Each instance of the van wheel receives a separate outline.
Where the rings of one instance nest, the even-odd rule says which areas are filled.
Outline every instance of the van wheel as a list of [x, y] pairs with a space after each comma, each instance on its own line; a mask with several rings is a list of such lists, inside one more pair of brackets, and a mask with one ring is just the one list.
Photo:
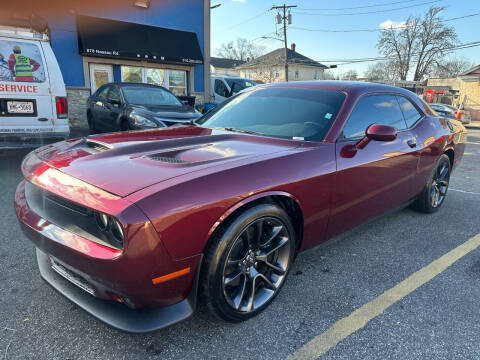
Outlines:
[[87, 119], [90, 132], [93, 134], [97, 133], [97, 131], [93, 118], [92, 114], [89, 111], [87, 114]]

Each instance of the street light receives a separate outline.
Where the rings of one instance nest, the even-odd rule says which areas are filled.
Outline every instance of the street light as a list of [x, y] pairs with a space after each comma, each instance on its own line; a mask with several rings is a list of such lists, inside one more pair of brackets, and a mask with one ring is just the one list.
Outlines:
[[220, 7], [221, 5], [221, 3], [217, 4], [210, 6], [210, 9], [214, 9]]

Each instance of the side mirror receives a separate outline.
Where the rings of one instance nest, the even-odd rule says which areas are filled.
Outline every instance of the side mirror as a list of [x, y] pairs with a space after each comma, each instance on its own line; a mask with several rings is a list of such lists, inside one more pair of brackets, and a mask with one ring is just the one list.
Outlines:
[[358, 142], [356, 146], [358, 149], [362, 149], [372, 140], [378, 141], [382, 141], [386, 142], [395, 140], [397, 137], [397, 129], [393, 127], [385, 125], [377, 124], [372, 124], [366, 129], [364, 138]]

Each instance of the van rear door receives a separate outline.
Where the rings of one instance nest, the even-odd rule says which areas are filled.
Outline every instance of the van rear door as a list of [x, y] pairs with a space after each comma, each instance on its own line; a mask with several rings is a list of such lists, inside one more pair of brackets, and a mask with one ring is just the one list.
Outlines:
[[54, 119], [54, 104], [51, 93], [48, 70], [43, 52], [39, 41], [6, 37], [0, 37], [0, 133], [7, 134], [39, 134], [53, 131]]

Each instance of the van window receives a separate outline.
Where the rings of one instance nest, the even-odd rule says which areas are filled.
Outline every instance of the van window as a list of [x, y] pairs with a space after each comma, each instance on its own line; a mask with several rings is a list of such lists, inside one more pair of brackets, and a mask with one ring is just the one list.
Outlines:
[[10, 41], [0, 40], [0, 81], [21, 82], [45, 82], [45, 72], [39, 47], [36, 44], [19, 41]]

